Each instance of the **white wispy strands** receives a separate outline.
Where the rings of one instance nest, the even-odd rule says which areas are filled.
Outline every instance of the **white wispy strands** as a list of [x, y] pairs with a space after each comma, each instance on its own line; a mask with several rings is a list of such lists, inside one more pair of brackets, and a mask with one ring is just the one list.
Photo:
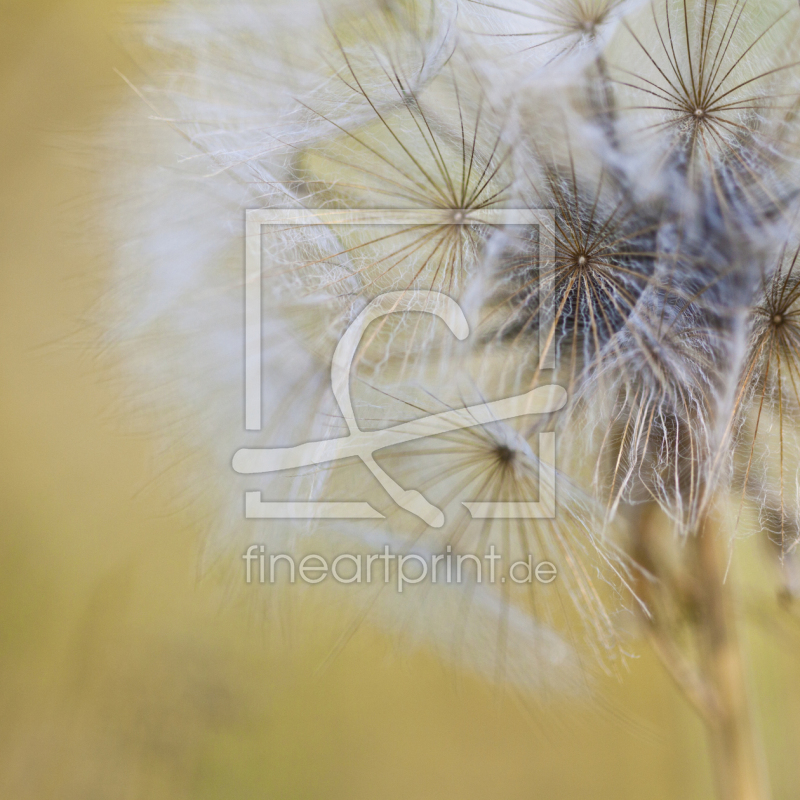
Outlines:
[[569, 70], [574, 66], [568, 61], [597, 57], [603, 44], [610, 38], [623, 16], [636, 6], [633, 0], [512, 0], [467, 0], [462, 7], [460, 21], [463, 30], [476, 36], [483, 45], [491, 50], [502, 51], [507, 63], [510, 55], [530, 69], [553, 67]]
[[[542, 0], [338, 0], [329, 4], [183, 1], [129, 27], [146, 79], [126, 75], [142, 125], [132, 126], [129, 108], [112, 127], [114, 147], [141, 152], [111, 169], [109, 216], [117, 245], [113, 286], [102, 313], [108, 342], [120, 355], [146, 408], [157, 409], [166, 441], [193, 450], [192, 467], [180, 471], [193, 491], [205, 496], [219, 545], [242, 537], [288, 550], [303, 542], [360, 551], [391, 541], [414, 551], [480, 553], [493, 543], [508, 561], [531, 554], [557, 564], [560, 578], [549, 586], [477, 585], [417, 588], [413, 604], [374, 587], [350, 594], [361, 602], [356, 617], [399, 621], [475, 669], [540, 688], [555, 685], [554, 666], [569, 686], [579, 683], [576, 650], [586, 647], [607, 664], [620, 652], [619, 615], [635, 610], [656, 625], [641, 588], [658, 579], [637, 538], [647, 507], [662, 509], [680, 537], [696, 537], [724, 498], [740, 494], [787, 554], [798, 537], [797, 419], [800, 401], [797, 257], [788, 242], [797, 205], [799, 74], [794, 53], [800, 10], [790, 2]], [[545, 418], [475, 428], [389, 449], [377, 458], [403, 487], [418, 489], [445, 512], [446, 525], [434, 530], [389, 502], [358, 462], [241, 480], [228, 467], [237, 448], [283, 446], [347, 433], [330, 389], [330, 361], [340, 335], [365, 305], [382, 292], [434, 289], [462, 302], [472, 324], [472, 336], [459, 345], [433, 317], [407, 313], [384, 319], [364, 337], [351, 390], [361, 427], [375, 428], [557, 382], [569, 391], [570, 408]], [[418, 225], [288, 226], [264, 232], [264, 430], [245, 434], [241, 424], [244, 208], [437, 210], [445, 221]], [[330, 525], [242, 520], [242, 493], [256, 487], [270, 500], [370, 500], [386, 521]], [[544, 429], [558, 432], [558, 509], [554, 520], [473, 520], [463, 502], [535, 500], [541, 471], [535, 444]], [[469, 221], [469, 214], [498, 209], [550, 209], [554, 217], [540, 226], [499, 226]]]
[[[603, 535], [604, 507], [560, 470], [556, 470], [556, 490], [560, 511], [557, 519], [472, 519], [464, 504], [479, 502], [519, 503], [539, 499], [551, 480], [530, 442], [537, 448], [537, 434], [554, 426], [545, 419], [533, 433], [501, 421], [396, 446], [378, 454], [378, 462], [403, 486], [421, 486], [427, 499], [445, 512], [445, 526], [434, 530], [418, 520], [411, 520], [390, 501], [371, 492], [368, 476], [356, 473], [345, 465], [331, 468], [331, 489], [341, 496], [357, 487], [359, 495], [370, 495], [387, 520], [386, 525], [409, 546], [432, 552], [485, 553], [493, 546], [507, 566], [532, 554], [535, 563], [546, 560], [562, 566], [558, 580], [548, 587], [497, 579], [492, 589], [503, 602], [501, 608], [526, 611], [541, 624], [581, 643], [605, 666], [616, 656], [620, 643], [615, 621], [620, 598], [631, 601], [632, 564], [610, 535]], [[432, 382], [433, 390], [386, 385], [377, 389], [368, 382], [358, 384], [360, 416], [367, 428], [477, 404], [486, 398], [467, 377], [470, 368], [457, 360], [458, 366], [449, 380]], [[501, 657], [508, 634], [505, 610], [496, 622], [496, 651]], [[461, 612], [468, 618], [475, 588], [470, 587], [461, 599]], [[502, 659], [495, 664], [495, 671], [502, 674], [507, 667]], [[481, 566], [485, 588], [488, 562]], [[473, 562], [467, 569], [473, 578]]]

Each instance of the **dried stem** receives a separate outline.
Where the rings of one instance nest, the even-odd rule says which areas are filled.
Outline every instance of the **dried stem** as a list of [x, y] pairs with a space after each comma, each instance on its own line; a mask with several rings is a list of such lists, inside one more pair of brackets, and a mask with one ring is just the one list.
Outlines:
[[696, 667], [683, 651], [679, 638], [680, 633], [670, 606], [678, 605], [686, 590], [677, 583], [674, 576], [667, 573], [658, 547], [659, 519], [662, 515], [658, 505], [654, 503], [645, 506], [637, 521], [633, 555], [642, 570], [638, 574], [636, 592], [648, 611], [642, 614], [644, 629], [651, 647], [669, 676], [702, 718], [709, 724], [714, 714], [714, 698], [710, 688]]
[[725, 581], [725, 547], [717, 517], [709, 516], [701, 532], [690, 542], [696, 569], [697, 615], [695, 630], [699, 653], [700, 668], [715, 697], [715, 712], [709, 721], [709, 737], [720, 797], [724, 800], [764, 800], [770, 796], [762, 755], [749, 707], [747, 685], [738, 638], [731, 583]]
[[[769, 800], [770, 795], [762, 754], [749, 708], [747, 684], [738, 637], [731, 581], [725, 581], [725, 547], [718, 518], [710, 515], [684, 548], [684, 569], [680, 576], [667, 568], [659, 534], [661, 513], [654, 503], [639, 515], [633, 550], [642, 570], [637, 589], [648, 610], [643, 620], [651, 646], [667, 672], [706, 723], [720, 800]], [[686, 651], [697, 653], [693, 659]]]

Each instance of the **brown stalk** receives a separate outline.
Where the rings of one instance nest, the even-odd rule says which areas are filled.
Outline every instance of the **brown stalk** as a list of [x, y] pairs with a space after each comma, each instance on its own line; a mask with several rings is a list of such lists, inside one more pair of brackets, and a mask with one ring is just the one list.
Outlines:
[[646, 633], [654, 652], [671, 678], [704, 721], [708, 735], [710, 754], [720, 800], [767, 800], [771, 797], [763, 756], [749, 705], [748, 689], [738, 636], [732, 580], [726, 580], [726, 546], [719, 518], [709, 513], [701, 527], [685, 544], [680, 574], [665, 567], [664, 553], [658, 544], [666, 530], [660, 523], [664, 514], [652, 503], [639, 515], [635, 529], [634, 554], [642, 570], [637, 589], [647, 609], [642, 615]]
[[690, 548], [695, 568], [697, 615], [695, 635], [698, 646], [700, 668], [715, 697], [714, 713], [708, 722], [709, 740], [719, 793], [722, 800], [765, 800], [770, 797], [763, 756], [749, 705], [747, 681], [737, 632], [737, 620], [731, 581], [725, 581], [726, 550], [719, 519], [709, 514], [701, 531], [691, 541]]

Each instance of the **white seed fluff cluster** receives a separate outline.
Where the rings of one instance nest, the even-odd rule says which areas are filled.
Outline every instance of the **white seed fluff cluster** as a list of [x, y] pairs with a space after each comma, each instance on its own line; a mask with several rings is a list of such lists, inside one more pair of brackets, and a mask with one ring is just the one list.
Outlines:
[[[618, 652], [622, 616], [634, 606], [635, 568], [624, 553], [631, 508], [659, 503], [682, 536], [693, 535], [711, 505], [726, 497], [773, 538], [788, 556], [798, 541], [800, 415], [800, 230], [797, 226], [800, 88], [800, 7], [788, 0], [486, 0], [175, 0], [126, 28], [136, 68], [125, 74], [132, 100], [108, 129], [115, 155], [108, 177], [108, 220], [115, 247], [112, 287], [102, 307], [107, 349], [119, 354], [132, 393], [165, 438], [164, 463], [175, 467], [220, 547], [239, 553], [241, 543], [263, 542], [271, 552], [369, 553], [389, 544], [398, 552], [483, 554], [492, 543], [508, 562], [532, 555], [558, 565], [558, 579], [548, 586], [466, 581], [456, 587], [425, 582], [400, 597], [392, 586], [347, 587], [358, 620], [368, 616], [441, 648], [469, 667], [537, 688], [581, 683], [580, 651], [588, 648], [605, 664]], [[457, 300], [470, 321], [471, 335], [461, 343], [433, 316], [405, 311], [369, 327], [356, 358], [350, 390], [361, 429], [375, 429], [557, 383], [568, 391], [568, 407], [550, 416], [492, 423], [386, 449], [377, 461], [403, 488], [418, 490], [445, 514], [445, 525], [434, 529], [394, 504], [357, 459], [270, 475], [237, 476], [230, 460], [239, 447], [279, 447], [348, 434], [331, 389], [331, 358], [346, 327], [378, 294], [433, 289]], [[246, 433], [243, 422], [244, 209], [435, 210], [441, 221], [425, 224], [274, 226], [263, 233], [263, 430]], [[369, 500], [386, 520], [311, 522], [243, 519], [244, 492], [259, 489], [265, 500]], [[540, 480], [539, 433], [557, 431], [557, 510], [555, 520], [472, 520], [463, 502], [535, 500]], [[469, 222], [471, 214], [508, 209], [549, 211], [538, 226]]]

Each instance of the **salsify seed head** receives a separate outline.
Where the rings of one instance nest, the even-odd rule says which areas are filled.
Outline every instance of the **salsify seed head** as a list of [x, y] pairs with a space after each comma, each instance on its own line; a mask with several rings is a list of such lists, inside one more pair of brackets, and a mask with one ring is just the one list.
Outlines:
[[[797, 248], [800, 70], [794, 50], [800, 13], [795, 2], [733, 0], [568, 0], [337, 0], [325, 3], [178, 0], [127, 27], [131, 52], [144, 68], [125, 77], [134, 98], [108, 126], [107, 216], [115, 247], [112, 289], [99, 310], [108, 348], [117, 354], [141, 408], [152, 412], [187, 492], [204, 498], [219, 548], [246, 535], [296, 549], [299, 542], [364, 551], [391, 542], [412, 551], [477, 553], [493, 543], [509, 557], [531, 552], [558, 565], [560, 580], [532, 595], [506, 584], [430, 588], [402, 608], [382, 591], [355, 593], [358, 620], [369, 614], [418, 635], [479, 670], [544, 687], [554, 664], [568, 684], [581, 685], [578, 651], [586, 645], [607, 665], [623, 652], [620, 615], [643, 604], [635, 588], [642, 574], [627, 550], [638, 509], [660, 505], [680, 536], [696, 536], [711, 506], [733, 496], [743, 507], [737, 532], [755, 519], [787, 555], [798, 542], [798, 301]], [[358, 426], [376, 429], [557, 384], [567, 390], [568, 406], [559, 412], [472, 428], [386, 449], [375, 462], [405, 490], [417, 490], [444, 512], [445, 524], [434, 529], [391, 502], [359, 461], [257, 477], [263, 496], [302, 502], [349, 499], [357, 488], [385, 516], [381, 522], [270, 522], [241, 519], [241, 493], [254, 487], [229, 470], [231, 455], [244, 445], [241, 410], [244, 211], [250, 209], [435, 212], [432, 221], [274, 226], [261, 237], [263, 428], [246, 434], [248, 447], [274, 447], [350, 434], [331, 387], [331, 359], [342, 334], [368, 304], [386, 292], [436, 291], [461, 304], [471, 331], [462, 342], [434, 315], [405, 310], [374, 323], [358, 346], [350, 387]], [[473, 520], [464, 502], [534, 500], [549, 469], [536, 454], [540, 435], [556, 432], [558, 445], [556, 518]], [[542, 212], [537, 223], [506, 224], [484, 215], [501, 210]], [[543, 671], [526, 670], [536, 648]]]

